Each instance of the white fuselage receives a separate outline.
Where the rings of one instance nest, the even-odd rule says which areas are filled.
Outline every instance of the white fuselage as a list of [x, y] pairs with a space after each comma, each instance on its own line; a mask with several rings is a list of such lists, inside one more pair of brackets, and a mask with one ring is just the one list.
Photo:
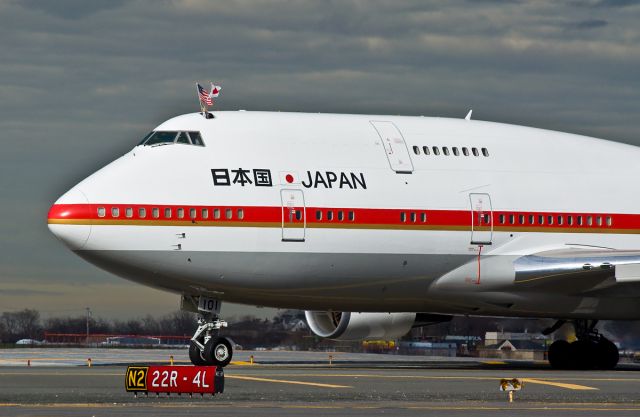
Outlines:
[[212, 120], [193, 113], [168, 120], [154, 130], [172, 132], [200, 132], [205, 146], [174, 143], [149, 146], [141, 145], [78, 184], [54, 204], [49, 215], [49, 227], [79, 255], [98, 266], [134, 281], [183, 294], [208, 294], [230, 302], [311, 310], [432, 312], [437, 313], [543, 317], [640, 318], [639, 293], [633, 285], [617, 291], [615, 285], [600, 293], [583, 281], [561, 286], [519, 286], [510, 267], [523, 257], [549, 251], [586, 248], [621, 251], [640, 250], [640, 201], [634, 191], [640, 148], [576, 135], [495, 123], [441, 118], [252, 112], [217, 112]]

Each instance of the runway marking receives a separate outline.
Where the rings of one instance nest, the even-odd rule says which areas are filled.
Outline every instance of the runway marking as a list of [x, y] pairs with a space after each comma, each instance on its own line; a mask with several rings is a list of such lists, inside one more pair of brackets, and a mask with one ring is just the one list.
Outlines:
[[[405, 379], [441, 380], [484, 380], [497, 381], [502, 378], [495, 377], [451, 376], [434, 376], [412, 375], [383, 375], [361, 374], [315, 374], [304, 374], [304, 376], [315, 377], [339, 377], [364, 378]], [[582, 385], [550, 381], [545, 379], [529, 378], [520, 378], [524, 381], [534, 384], [546, 385], [575, 390], [599, 390], [599, 388]], [[276, 376], [292, 376], [289, 374], [270, 374]], [[618, 381], [622, 382], [629, 381], [628, 379], [621, 379]]]
[[568, 389], [575, 390], [597, 390], [599, 388], [582, 385], [566, 383], [544, 380], [533, 378], [522, 378], [522, 381], [528, 383], [546, 385], [555, 386]]
[[281, 383], [288, 384], [303, 385], [320, 387], [327, 388], [353, 388], [352, 386], [328, 384], [309, 382], [289, 380], [272, 379], [268, 378], [255, 377], [247, 376], [229, 375], [225, 375], [226, 378], [244, 380], [263, 382]]
[[[606, 404], [601, 407], [590, 406], [579, 403], [574, 407], [569, 404], [527, 405], [499, 405], [491, 406], [475, 404], [466, 406], [462, 405], [411, 405], [407, 406], [363, 405], [337, 405], [333, 404], [291, 405], [266, 402], [264, 403], [246, 403], [242, 404], [224, 403], [217, 404], [216, 409], [234, 408], [250, 409], [273, 408], [280, 409], [325, 409], [329, 410], [338, 409], [346, 410], [353, 409], [362, 409], [395, 410], [399, 409], [418, 410], [431, 410], [436, 411], [451, 410], [470, 411], [477, 410], [494, 411], [508, 410], [512, 412], [516, 410], [537, 411], [548, 413], [552, 411], [585, 411], [608, 412], [618, 412], [622, 411], [637, 412], [640, 408], [621, 404]], [[158, 408], [184, 410], [185, 403], [164, 404], [152, 403], [145, 404], [137, 403], [121, 403], [117, 404], [107, 403], [102, 404], [90, 403], [44, 403], [34, 404], [0, 403], [0, 407], [7, 408], [14, 407], [28, 409], [80, 409], [84, 408], [91, 409], [122, 409], [126, 407], [137, 408]], [[189, 403], [188, 408], [212, 408], [210, 403], [204, 404]]]

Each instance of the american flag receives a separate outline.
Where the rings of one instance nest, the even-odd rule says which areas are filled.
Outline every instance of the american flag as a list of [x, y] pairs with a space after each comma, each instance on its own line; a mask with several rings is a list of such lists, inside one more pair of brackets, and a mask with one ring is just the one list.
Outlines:
[[197, 87], [199, 95], [200, 101], [208, 105], [212, 105], [213, 104], [212, 95], [198, 83], [197, 82]]

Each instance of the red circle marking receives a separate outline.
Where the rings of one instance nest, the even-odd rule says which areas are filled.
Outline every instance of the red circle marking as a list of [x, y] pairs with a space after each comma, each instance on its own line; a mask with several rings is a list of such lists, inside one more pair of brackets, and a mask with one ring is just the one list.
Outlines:
[[288, 184], [289, 183], [293, 183], [294, 179], [294, 178], [291, 174], [287, 174], [285, 178]]

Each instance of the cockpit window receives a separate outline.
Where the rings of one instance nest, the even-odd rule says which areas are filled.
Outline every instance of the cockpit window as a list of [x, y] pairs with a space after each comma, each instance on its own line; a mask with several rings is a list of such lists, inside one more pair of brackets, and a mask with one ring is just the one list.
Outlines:
[[193, 144], [199, 146], [204, 146], [201, 136], [199, 132], [188, 132], [189, 135]]
[[146, 146], [154, 145], [164, 143], [173, 143], [175, 140], [178, 132], [170, 132], [156, 131], [153, 135], [149, 137], [147, 141], [143, 144]]
[[158, 131], [151, 131], [138, 145], [138, 146], [142, 145], [147, 146], [176, 143], [200, 146], [205, 146], [201, 136], [199, 132]]
[[185, 132], [180, 132], [177, 138], [176, 143], [188, 144], [192, 144], [191, 143]]

